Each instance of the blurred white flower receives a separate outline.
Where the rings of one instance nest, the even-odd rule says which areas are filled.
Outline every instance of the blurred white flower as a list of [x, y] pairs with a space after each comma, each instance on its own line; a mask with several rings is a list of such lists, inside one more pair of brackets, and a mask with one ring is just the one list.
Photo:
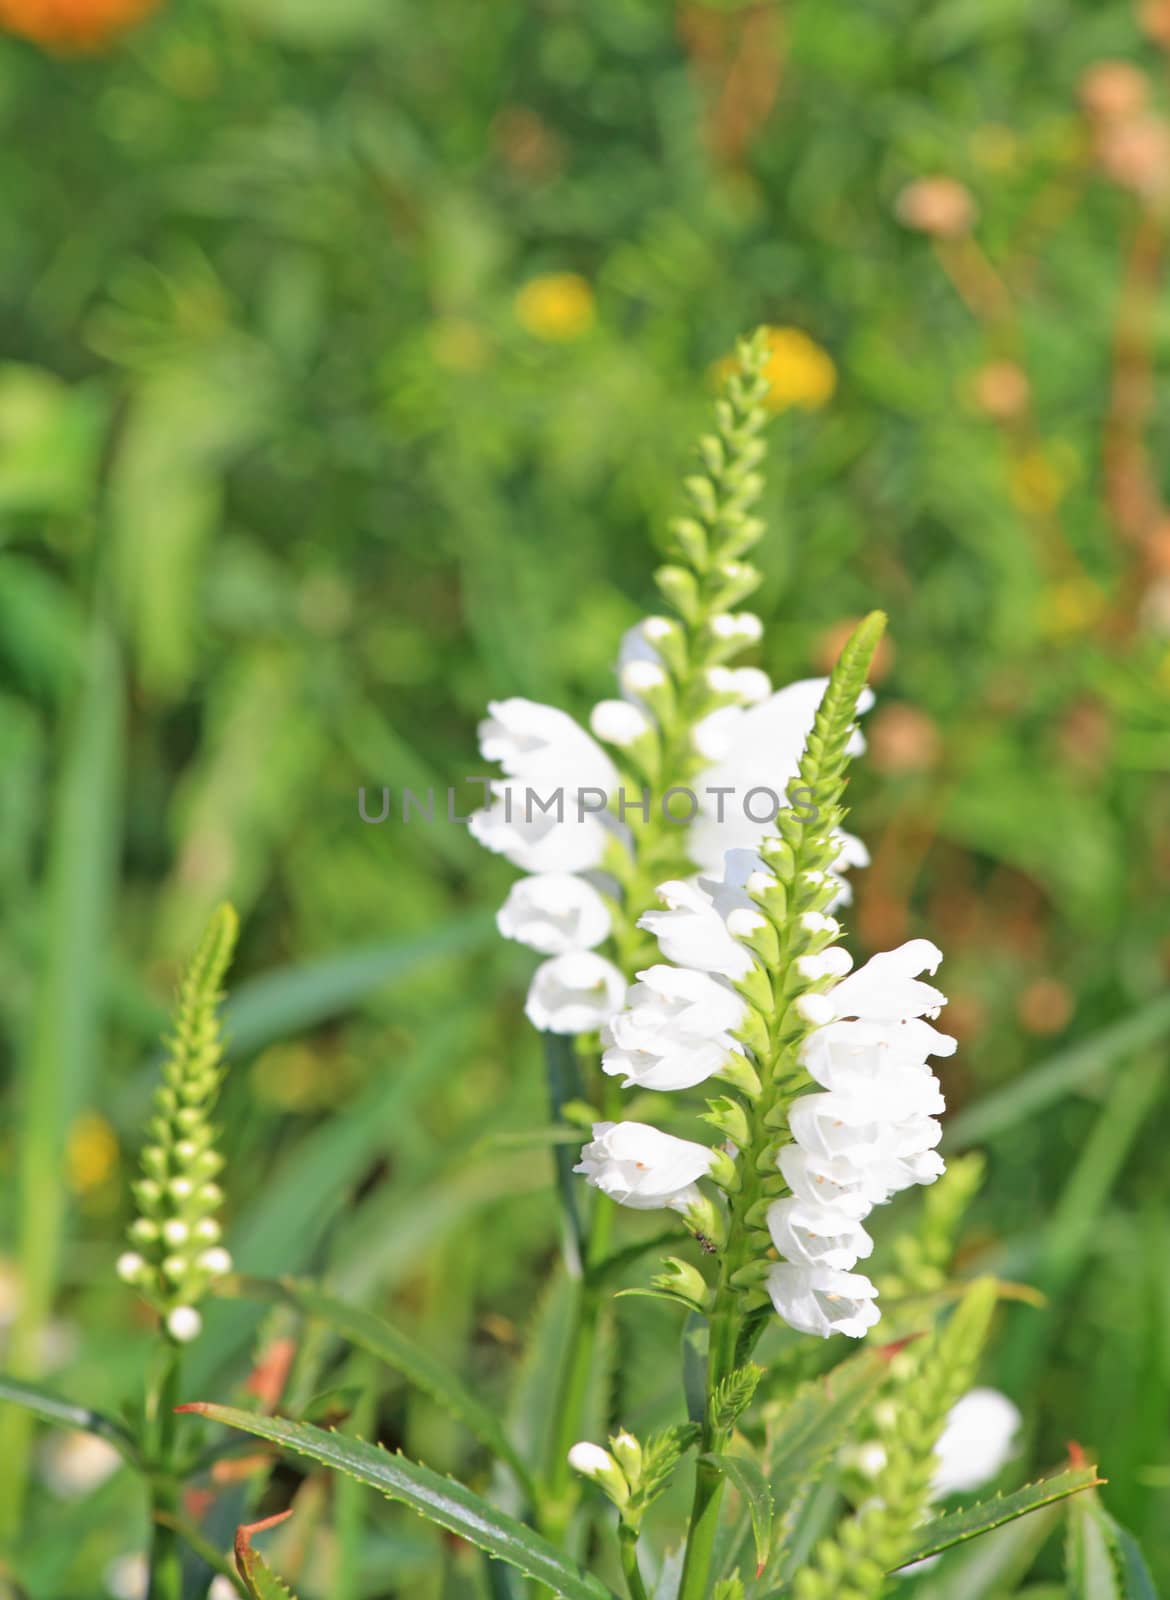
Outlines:
[[533, 976], [525, 1007], [527, 1017], [538, 1030], [562, 1034], [575, 1034], [599, 1030], [620, 1008], [626, 985], [622, 972], [610, 962], [590, 951], [570, 951], [542, 963]]
[[500, 933], [546, 955], [559, 955], [570, 951], [591, 949], [602, 942], [610, 932], [611, 914], [602, 896], [588, 881], [570, 873], [558, 872], [533, 875], [518, 879], [496, 917]]
[[92, 1493], [114, 1473], [121, 1464], [122, 1458], [117, 1449], [105, 1439], [83, 1431], [69, 1431], [49, 1434], [41, 1443], [38, 1453], [40, 1475], [51, 1492], [61, 1499], [80, 1499]]
[[937, 1464], [931, 1482], [931, 1498], [941, 1498], [954, 1493], [973, 1491], [997, 1476], [1013, 1453], [1022, 1419], [1019, 1410], [1009, 1398], [991, 1387], [976, 1387], [963, 1396], [951, 1410], [935, 1449]]
[[604, 750], [573, 718], [558, 708], [516, 697], [489, 703], [489, 717], [479, 724], [480, 750], [485, 759], [498, 763], [509, 777], [532, 783], [542, 779], [568, 791], [596, 787], [609, 794], [618, 782], [617, 770]]

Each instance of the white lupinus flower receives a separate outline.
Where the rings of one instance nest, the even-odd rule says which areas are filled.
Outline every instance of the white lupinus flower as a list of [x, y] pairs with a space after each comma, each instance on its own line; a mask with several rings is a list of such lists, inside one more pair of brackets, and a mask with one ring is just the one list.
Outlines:
[[526, 1002], [526, 1015], [538, 1030], [560, 1034], [574, 1034], [598, 1031], [620, 1006], [626, 985], [623, 974], [610, 962], [590, 951], [571, 951], [544, 962], [534, 974]]
[[697, 883], [680, 880], [672, 880], [659, 885], [657, 892], [666, 910], [646, 912], [637, 924], [654, 935], [664, 956], [679, 965], [736, 979], [744, 977], [753, 967], [752, 956], [730, 933], [710, 894]]
[[877, 1290], [868, 1278], [863, 1275], [827, 1267], [778, 1263], [769, 1270], [766, 1285], [774, 1307], [785, 1322], [797, 1331], [825, 1337], [838, 1332], [859, 1339], [881, 1319], [876, 1304]]
[[992, 1388], [978, 1387], [969, 1391], [950, 1411], [942, 1434], [935, 1448], [937, 1463], [931, 1482], [931, 1496], [935, 1499], [976, 1489], [997, 1476], [1013, 1454], [1022, 1419], [1019, 1410], [1007, 1396]]
[[540, 703], [516, 697], [489, 703], [489, 717], [479, 724], [480, 749], [485, 759], [498, 763], [509, 777], [532, 783], [545, 779], [569, 791], [598, 787], [607, 794], [619, 783], [615, 767], [600, 745], [563, 710]]
[[496, 917], [498, 929], [505, 936], [549, 956], [594, 948], [609, 935], [612, 920], [610, 911], [599, 891], [587, 880], [569, 873], [559, 872], [534, 875], [518, 879]]
[[696, 1181], [710, 1172], [715, 1153], [708, 1147], [668, 1135], [650, 1125], [629, 1121], [594, 1123], [592, 1141], [583, 1148], [581, 1161], [574, 1169], [614, 1201], [634, 1209], [671, 1209], [686, 1212], [699, 1198]]
[[[600, 866], [612, 835], [595, 810], [582, 807], [578, 798], [550, 782], [546, 791], [518, 783], [492, 783], [493, 805], [472, 815], [468, 825], [474, 837], [489, 850], [502, 855], [521, 870], [532, 873], [587, 871]], [[553, 795], [548, 810], [536, 801], [547, 802]]]

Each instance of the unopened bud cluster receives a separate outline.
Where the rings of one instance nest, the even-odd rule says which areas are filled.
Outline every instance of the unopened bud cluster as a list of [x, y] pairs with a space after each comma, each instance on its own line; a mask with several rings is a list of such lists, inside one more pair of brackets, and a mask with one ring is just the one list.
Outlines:
[[179, 989], [174, 1028], [141, 1159], [143, 1175], [133, 1187], [138, 1213], [128, 1232], [130, 1247], [117, 1261], [117, 1273], [159, 1312], [172, 1339], [185, 1343], [197, 1337], [202, 1327], [197, 1305], [213, 1281], [232, 1269], [231, 1257], [222, 1244], [217, 1216], [224, 1196], [218, 1180], [224, 1161], [215, 1146], [216, 1130], [210, 1119], [222, 1081], [222, 1044], [217, 1013], [221, 984], [235, 944], [238, 923], [233, 908], [219, 908]]

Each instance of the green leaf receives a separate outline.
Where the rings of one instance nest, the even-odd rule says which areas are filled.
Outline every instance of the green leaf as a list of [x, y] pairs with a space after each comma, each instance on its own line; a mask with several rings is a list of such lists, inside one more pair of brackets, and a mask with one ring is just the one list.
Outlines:
[[310, 1282], [304, 1280], [233, 1277], [220, 1284], [218, 1292], [245, 1299], [272, 1301], [291, 1305], [306, 1315], [321, 1319], [340, 1336], [395, 1369], [461, 1422], [496, 1456], [509, 1466], [526, 1492], [533, 1489], [530, 1471], [504, 1430], [495, 1412], [482, 1402], [441, 1360], [389, 1323], [370, 1312], [333, 1297]]
[[669, 1290], [644, 1286], [634, 1286], [617, 1291], [613, 1298], [617, 1299], [622, 1298], [640, 1297], [665, 1301], [672, 1304], [680, 1305], [693, 1314], [704, 1315], [703, 1308], [695, 1301], [686, 1295]]
[[728, 1478], [744, 1499], [750, 1515], [756, 1552], [757, 1572], [762, 1572], [766, 1566], [770, 1555], [774, 1508], [771, 1488], [756, 1462], [747, 1457], [720, 1453], [708, 1453], [699, 1459], [714, 1465]]
[[272, 1527], [286, 1520], [292, 1511], [287, 1511], [256, 1523], [237, 1528], [234, 1548], [237, 1569], [251, 1600], [297, 1600], [291, 1590], [274, 1574], [251, 1544], [251, 1535]]
[[1098, 1513], [1107, 1529], [1118, 1556], [1122, 1572], [1125, 1600], [1158, 1600], [1158, 1593], [1141, 1548], [1133, 1534], [1114, 1519], [1099, 1503], [1095, 1494], [1093, 1499], [1097, 1507]]
[[13, 1378], [0, 1375], [0, 1400], [23, 1408], [44, 1421], [95, 1435], [114, 1445], [130, 1465], [140, 1465], [140, 1458], [136, 1441], [127, 1428], [118, 1420]]
[[520, 1570], [567, 1600], [614, 1600], [613, 1594], [598, 1579], [582, 1571], [542, 1537], [505, 1514], [462, 1485], [400, 1455], [392, 1455], [378, 1446], [324, 1431], [307, 1424], [258, 1415], [215, 1404], [199, 1403], [178, 1408], [254, 1435], [351, 1476]]
[[1008, 1494], [936, 1517], [917, 1530], [914, 1542], [899, 1564], [904, 1566], [969, 1540], [1055, 1502], [1093, 1487], [1102, 1481], [1093, 1466], [1068, 1470]]
[[1118, 1061], [1162, 1040], [1170, 1031], [1170, 997], [1163, 995], [1124, 1019], [1105, 1028], [1015, 1078], [1001, 1090], [987, 1096], [949, 1121], [947, 1135], [950, 1147], [955, 1149], [984, 1141], [998, 1133], [1012, 1127], [1072, 1093], [1088, 1087]]

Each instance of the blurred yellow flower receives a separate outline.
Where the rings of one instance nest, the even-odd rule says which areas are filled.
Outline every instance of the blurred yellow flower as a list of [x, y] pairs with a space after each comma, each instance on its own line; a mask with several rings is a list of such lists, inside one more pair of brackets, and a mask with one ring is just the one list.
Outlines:
[[1044, 514], [1053, 511], [1062, 499], [1068, 486], [1068, 476], [1054, 460], [1040, 451], [1029, 451], [1013, 461], [1009, 469], [1009, 495], [1017, 508], [1027, 514]]
[[70, 1185], [74, 1192], [85, 1195], [101, 1187], [110, 1176], [117, 1162], [119, 1150], [117, 1139], [109, 1122], [97, 1113], [87, 1112], [80, 1116], [70, 1128], [67, 1145], [67, 1167]]
[[587, 332], [594, 322], [595, 304], [592, 288], [584, 278], [575, 273], [556, 273], [539, 276], [531, 280], [518, 291], [514, 304], [516, 318], [523, 328], [532, 335], [545, 340], [566, 341], [577, 339]]
[[1041, 632], [1049, 637], [1058, 638], [1074, 636], [1087, 632], [1099, 621], [1106, 607], [1106, 595], [1096, 583], [1086, 578], [1069, 578], [1049, 587], [1041, 596], [1039, 622]]
[[[818, 411], [828, 402], [835, 390], [837, 378], [835, 365], [826, 351], [802, 330], [792, 327], [768, 327], [766, 333], [771, 355], [764, 372], [771, 385], [764, 404], [777, 413], [796, 407]], [[716, 363], [712, 376], [720, 384], [737, 365], [735, 356], [729, 356]]]

